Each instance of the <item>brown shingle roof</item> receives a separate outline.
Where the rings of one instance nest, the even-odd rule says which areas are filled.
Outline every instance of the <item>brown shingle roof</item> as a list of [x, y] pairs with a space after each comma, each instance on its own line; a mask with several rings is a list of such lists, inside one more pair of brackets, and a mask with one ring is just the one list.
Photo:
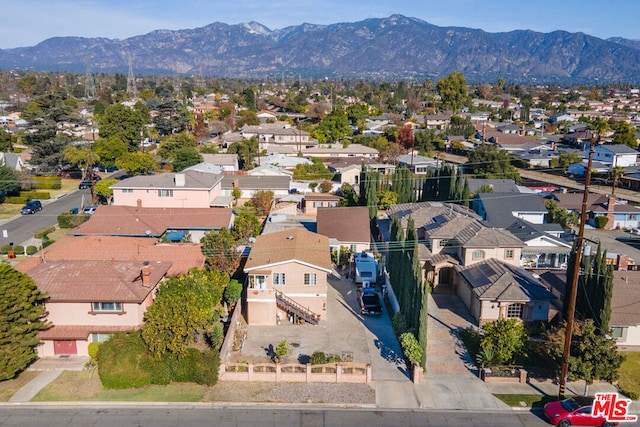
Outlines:
[[329, 242], [327, 237], [299, 228], [292, 229], [258, 236], [247, 261], [245, 267], [245, 272], [274, 264], [278, 264], [295, 260], [304, 263], [309, 264], [331, 272], [332, 267], [329, 249]]
[[128, 302], [141, 303], [166, 274], [172, 263], [166, 262], [156, 262], [151, 264], [150, 269], [151, 275], [150, 286], [143, 286], [141, 274], [142, 262], [104, 261], [90, 261], [54, 261], [41, 264], [32, 269], [28, 273], [41, 291], [47, 294], [51, 302]]
[[335, 239], [341, 242], [350, 243], [361, 242], [365, 243], [370, 241], [369, 213], [368, 208], [364, 207], [346, 207], [318, 208], [317, 213], [317, 233]]
[[106, 205], [97, 210], [88, 221], [72, 230], [69, 234], [78, 235], [103, 235], [126, 236], [145, 236], [148, 230], [154, 236], [160, 236], [168, 229], [217, 229], [229, 227], [231, 223], [232, 210], [228, 208], [140, 208], [132, 206], [122, 206]]
[[[167, 272], [167, 276], [174, 276], [185, 273], [190, 269], [196, 267], [200, 268], [204, 267], [206, 258], [202, 253], [200, 244], [158, 244], [156, 239], [143, 237], [99, 236], [79, 236], [60, 239], [45, 249], [45, 260], [50, 261], [77, 260], [92, 260], [99, 259], [113, 261], [117, 260], [142, 262], [147, 261], [154, 262], [158, 261], [171, 262], [171, 266]], [[42, 261], [41, 256], [34, 256], [16, 265], [16, 269], [25, 273], [39, 265]]]

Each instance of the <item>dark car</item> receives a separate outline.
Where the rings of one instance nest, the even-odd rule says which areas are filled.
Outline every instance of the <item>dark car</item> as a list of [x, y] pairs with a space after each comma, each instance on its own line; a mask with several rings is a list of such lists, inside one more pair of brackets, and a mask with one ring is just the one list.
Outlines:
[[382, 313], [382, 303], [380, 294], [375, 288], [367, 287], [363, 287], [361, 292], [359, 294], [359, 300], [360, 304], [361, 314], [377, 315]]
[[36, 200], [29, 200], [21, 210], [21, 214], [24, 215], [34, 214], [37, 212], [42, 210], [42, 205], [40, 201]]
[[554, 425], [560, 427], [568, 427], [572, 425], [579, 426], [596, 426], [609, 427], [617, 425], [619, 423], [607, 421], [605, 417], [600, 416], [596, 417], [592, 416], [592, 407], [594, 399], [592, 397], [577, 396], [558, 401], [550, 402], [545, 405], [544, 410], [545, 417]]
[[80, 183], [78, 188], [81, 189], [86, 189], [91, 188], [94, 184], [102, 178], [96, 174], [93, 178], [84, 178]]

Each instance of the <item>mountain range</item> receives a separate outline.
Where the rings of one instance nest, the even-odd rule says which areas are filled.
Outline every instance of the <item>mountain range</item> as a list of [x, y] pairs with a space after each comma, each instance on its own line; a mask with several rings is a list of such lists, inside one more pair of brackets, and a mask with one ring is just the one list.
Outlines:
[[127, 72], [130, 59], [135, 74], [157, 74], [255, 78], [331, 78], [388, 80], [409, 79], [438, 79], [456, 71], [462, 71], [470, 82], [493, 81], [500, 77], [515, 83], [557, 83], [640, 82], [640, 41], [621, 38], [602, 39], [582, 33], [559, 31], [544, 33], [527, 30], [493, 33], [471, 28], [436, 26], [417, 18], [394, 15], [387, 18], [367, 19], [359, 22], [324, 25], [304, 24], [273, 30], [255, 22], [232, 25], [218, 22], [199, 28], [173, 31], [159, 30], [121, 40], [104, 38], [56, 37], [48, 39], [34, 46], [0, 50], [0, 69], [85, 72], [88, 65], [92, 72]]

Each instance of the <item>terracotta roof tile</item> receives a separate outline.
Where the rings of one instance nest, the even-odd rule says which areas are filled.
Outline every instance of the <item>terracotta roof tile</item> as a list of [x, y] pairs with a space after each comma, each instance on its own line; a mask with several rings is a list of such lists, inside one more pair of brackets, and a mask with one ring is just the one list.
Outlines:
[[109, 333], [133, 330], [138, 328], [131, 326], [115, 326], [93, 325], [55, 325], [47, 329], [38, 332], [38, 338], [45, 340], [86, 340], [91, 333]]

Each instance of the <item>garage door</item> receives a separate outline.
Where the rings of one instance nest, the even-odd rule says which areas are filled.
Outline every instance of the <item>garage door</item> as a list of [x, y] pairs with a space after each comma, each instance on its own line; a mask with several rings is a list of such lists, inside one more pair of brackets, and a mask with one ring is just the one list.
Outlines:
[[70, 354], [74, 355], [77, 354], [76, 341], [74, 340], [54, 340], [54, 354], [58, 355], [61, 354]]

